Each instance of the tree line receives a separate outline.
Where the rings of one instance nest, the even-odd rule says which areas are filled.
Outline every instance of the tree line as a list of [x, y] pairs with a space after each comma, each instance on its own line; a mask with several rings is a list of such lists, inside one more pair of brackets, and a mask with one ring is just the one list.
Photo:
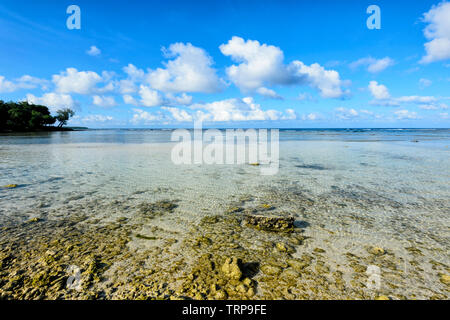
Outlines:
[[[31, 104], [25, 101], [21, 102], [5, 102], [0, 99], [0, 131], [28, 131], [49, 130], [61, 128], [66, 125], [68, 120], [76, 113], [69, 108], [60, 109], [56, 112], [56, 116], [52, 116], [47, 106]], [[52, 126], [58, 121], [57, 127]]]

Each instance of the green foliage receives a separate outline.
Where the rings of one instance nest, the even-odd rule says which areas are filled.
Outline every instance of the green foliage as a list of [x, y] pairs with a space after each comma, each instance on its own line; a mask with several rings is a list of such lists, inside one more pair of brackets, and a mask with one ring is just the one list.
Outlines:
[[[42, 129], [55, 123], [58, 118], [51, 115], [50, 112], [46, 106], [31, 104], [27, 102], [5, 102], [0, 99], [0, 131], [32, 131]], [[62, 124], [60, 123], [59, 127], [67, 123], [67, 120], [75, 113], [69, 109], [64, 109], [67, 119]]]
[[61, 127], [66, 124], [69, 119], [75, 114], [74, 111], [68, 108], [63, 108], [65, 109], [58, 110], [55, 118], [58, 122], [59, 121], [58, 127]]

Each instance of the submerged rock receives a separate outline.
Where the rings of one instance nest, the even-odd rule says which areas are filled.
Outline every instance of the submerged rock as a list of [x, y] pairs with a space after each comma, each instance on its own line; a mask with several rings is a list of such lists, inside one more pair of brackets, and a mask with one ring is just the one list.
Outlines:
[[177, 206], [176, 201], [162, 200], [163, 201], [159, 201], [152, 203], [142, 203], [138, 205], [138, 209], [139, 213], [143, 214], [148, 217], [151, 218], [164, 215], [166, 213], [172, 213]]
[[241, 269], [242, 263], [243, 262], [239, 259], [235, 258], [227, 258], [225, 262], [222, 267], [222, 270], [225, 275], [230, 278], [236, 280], [240, 280], [243, 274]]
[[385, 252], [386, 251], [382, 248], [378, 247], [373, 247], [369, 249], [369, 253], [371, 253], [371, 254], [379, 256], [384, 254]]
[[266, 274], [268, 275], [275, 276], [279, 275], [283, 270], [281, 269], [283, 268], [273, 265], [265, 265], [261, 267], [261, 271]]
[[445, 274], [441, 274], [440, 276], [440, 280], [443, 284], [448, 285], [450, 285], [450, 276]]
[[390, 300], [390, 298], [384, 295], [381, 295], [377, 297], [376, 296], [375, 300]]
[[257, 210], [261, 211], [265, 211], [274, 210], [275, 208], [275, 207], [269, 204], [265, 203], [266, 204], [262, 204], [257, 207]]
[[295, 252], [295, 249], [292, 247], [282, 242], [277, 242], [275, 248], [276, 246], [276, 250], [280, 252], [285, 253], [291, 254]]
[[255, 215], [247, 215], [243, 218], [246, 225], [262, 230], [268, 231], [285, 232], [292, 232], [294, 228], [294, 217], [269, 216]]
[[230, 214], [232, 213], [236, 213], [240, 212], [244, 210], [242, 207], [233, 206], [233, 207], [228, 208], [225, 212], [225, 213]]

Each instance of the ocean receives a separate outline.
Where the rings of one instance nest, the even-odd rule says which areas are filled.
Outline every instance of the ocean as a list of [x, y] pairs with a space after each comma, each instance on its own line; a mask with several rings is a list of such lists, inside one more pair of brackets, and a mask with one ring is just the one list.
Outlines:
[[[126, 129], [97, 130], [0, 135], [0, 186], [17, 185], [10, 188], [0, 188], [0, 240], [3, 287], [0, 292], [4, 297], [27, 298], [133, 298], [147, 297], [156, 298], [187, 297], [197, 299], [371, 299], [379, 297], [394, 299], [448, 299], [450, 264], [450, 129], [281, 129], [279, 133], [279, 160], [277, 174], [261, 175], [261, 164], [174, 164], [171, 153], [176, 143], [171, 141], [172, 130]], [[271, 232], [250, 227], [243, 221], [248, 214], [267, 216], [294, 217], [294, 232]], [[227, 258], [235, 258], [242, 272], [241, 279], [226, 280], [220, 266], [230, 262]], [[79, 279], [83, 289], [75, 290], [67, 287], [67, 268], [72, 265], [79, 268]], [[14, 285], [9, 274], [27, 275]]]

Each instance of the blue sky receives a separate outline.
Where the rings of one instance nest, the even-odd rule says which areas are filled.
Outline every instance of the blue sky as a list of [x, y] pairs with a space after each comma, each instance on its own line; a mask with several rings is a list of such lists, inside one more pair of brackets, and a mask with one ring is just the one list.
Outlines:
[[[436, 1], [151, 1], [33, 1], [1, 0], [0, 9], [0, 100], [24, 100], [49, 106], [52, 111], [67, 105], [77, 111], [70, 124], [95, 128], [132, 127], [190, 127], [194, 120], [202, 120], [205, 127], [296, 127], [304, 128], [336, 127], [450, 127], [450, 2]], [[66, 25], [68, 5], [77, 4], [81, 10], [81, 30], [69, 30]], [[370, 5], [378, 5], [381, 13], [381, 29], [367, 29], [366, 22], [370, 15], [365, 12]]]

